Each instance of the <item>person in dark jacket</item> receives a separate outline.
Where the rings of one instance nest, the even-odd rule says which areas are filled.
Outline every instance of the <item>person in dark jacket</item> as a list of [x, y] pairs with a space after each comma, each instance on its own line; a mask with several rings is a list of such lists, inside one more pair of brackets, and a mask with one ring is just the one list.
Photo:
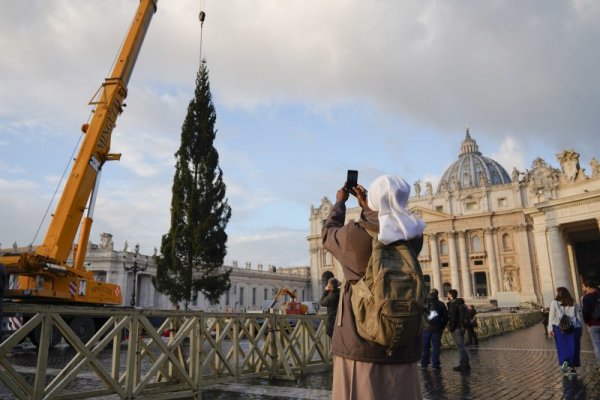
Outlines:
[[477, 312], [474, 306], [471, 303], [468, 307], [468, 323], [466, 327], [467, 341], [467, 346], [478, 346], [479, 344], [478, 338], [476, 330], [478, 324], [477, 321]]
[[2, 304], [4, 300], [4, 290], [6, 285], [7, 277], [4, 265], [0, 263], [0, 333], [2, 328], [3, 310]]
[[588, 328], [588, 333], [589, 333], [596, 357], [597, 364], [596, 365], [596, 371], [600, 372], [600, 317], [597, 313], [597, 307], [599, 307], [600, 297], [600, 293], [597, 288], [597, 283], [584, 279], [582, 283], [582, 291], [584, 294], [582, 298], [582, 316], [584, 321]]
[[544, 333], [547, 338], [549, 338], [548, 332], [549, 314], [549, 308], [542, 307], [540, 311], [542, 314], [542, 323], [544, 327]]
[[423, 354], [421, 360], [421, 368], [426, 369], [431, 361], [433, 370], [441, 370], [440, 362], [441, 338], [444, 330], [448, 322], [448, 312], [445, 304], [438, 299], [439, 293], [437, 289], [432, 289], [426, 301], [425, 306], [423, 329]]
[[329, 279], [324, 292], [320, 300], [320, 305], [327, 308], [327, 315], [326, 328], [328, 336], [332, 337], [334, 329], [338, 305], [340, 296], [339, 283], [336, 278], [333, 277]]
[[372, 248], [373, 239], [367, 230], [376, 233], [378, 240], [385, 244], [403, 240], [418, 255], [422, 248], [425, 223], [413, 215], [407, 208], [410, 186], [400, 177], [385, 175], [377, 178], [370, 186], [368, 192], [360, 184], [350, 191], [356, 197], [362, 210], [359, 221], [352, 220], [346, 224], [346, 203], [349, 194], [343, 187], [336, 192], [336, 200], [323, 227], [323, 245], [340, 263], [346, 280], [341, 290], [340, 305], [332, 340], [333, 366], [332, 400], [356, 400], [395, 399], [401, 394], [404, 398], [414, 400], [422, 399], [417, 362], [421, 359], [422, 339], [418, 334], [411, 345], [399, 347], [390, 354], [386, 353], [387, 347], [367, 341], [358, 334], [351, 304], [352, 283], [355, 283], [365, 275]]
[[448, 312], [449, 316], [448, 329], [459, 352], [460, 360], [459, 365], [453, 368], [456, 371], [465, 372], [471, 370], [469, 355], [465, 347], [464, 340], [464, 326], [460, 308], [466, 307], [463, 299], [458, 297], [458, 292], [454, 289], [450, 289], [447, 296], [448, 300]]

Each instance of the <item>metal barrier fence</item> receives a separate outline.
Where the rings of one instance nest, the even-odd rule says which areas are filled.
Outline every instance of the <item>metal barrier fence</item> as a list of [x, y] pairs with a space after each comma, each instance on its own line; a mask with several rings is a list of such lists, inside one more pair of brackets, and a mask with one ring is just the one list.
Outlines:
[[[0, 380], [17, 399], [76, 399], [111, 396], [123, 399], [153, 399], [200, 398], [202, 388], [212, 384], [253, 377], [295, 379], [296, 374], [331, 368], [330, 342], [325, 330], [325, 316], [316, 315], [240, 314], [221, 314], [187, 311], [147, 310], [125, 308], [24, 305], [9, 303], [3, 308], [6, 314], [25, 316], [27, 320], [21, 328], [0, 344]], [[35, 329], [41, 329], [35, 369], [20, 367], [10, 353]], [[95, 334], [87, 343], [83, 343], [64, 319], [75, 315], [86, 315], [103, 322]], [[57, 364], [52, 359], [50, 346], [53, 330], [57, 330], [72, 349], [61, 353], [64, 362]], [[156, 327], [152, 323], [158, 318], [161, 322]]]
[[[542, 318], [541, 312], [529, 312], [507, 313], [477, 314], [478, 325], [475, 329], [480, 340], [490, 337], [501, 335], [519, 330], [540, 322]], [[445, 329], [442, 339], [442, 348], [456, 347], [455, 346], [451, 333]]]

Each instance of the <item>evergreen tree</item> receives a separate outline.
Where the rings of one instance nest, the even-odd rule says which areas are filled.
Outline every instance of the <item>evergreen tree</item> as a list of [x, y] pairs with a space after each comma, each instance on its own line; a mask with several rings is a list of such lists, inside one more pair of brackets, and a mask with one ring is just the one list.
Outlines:
[[155, 257], [157, 268], [157, 274], [153, 281], [155, 288], [168, 295], [174, 305], [184, 301], [185, 309], [200, 291], [211, 301], [216, 301], [230, 286], [229, 277], [230, 271], [223, 271], [222, 267], [226, 251], [227, 235], [224, 230], [231, 216], [231, 210], [225, 197], [226, 187], [222, 178], [222, 171], [218, 164], [219, 159], [217, 151], [214, 147], [216, 114], [212, 102], [207, 68], [203, 61], [197, 76], [195, 95], [189, 104], [187, 114], [182, 127], [180, 148], [175, 155], [176, 165], [172, 189], [171, 214], [171, 225], [168, 233], [162, 237], [161, 255]]

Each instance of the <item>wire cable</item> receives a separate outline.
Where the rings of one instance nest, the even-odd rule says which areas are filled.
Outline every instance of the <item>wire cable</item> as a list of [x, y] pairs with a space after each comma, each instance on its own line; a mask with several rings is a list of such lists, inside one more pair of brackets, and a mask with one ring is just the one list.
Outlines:
[[[48, 215], [49, 210], [53, 203], [64, 179], [75, 154], [76, 150], [78, 149], [80, 144], [83, 137], [83, 132], [79, 137], [78, 141], [74, 147], [69, 159], [65, 167], [62, 175], [59, 181], [51, 198], [44, 214], [41, 220], [34, 236], [31, 242], [30, 241], [29, 247], [32, 248], [33, 244], [37, 238], [42, 226]], [[91, 112], [87, 122], [91, 119]]]
[[205, 20], [206, 16], [206, 14], [204, 11], [200, 11], [199, 18], [201, 26], [200, 33], [200, 41], [199, 60], [199, 66], [201, 66], [203, 62], [202, 53], [203, 33], [203, 24]]

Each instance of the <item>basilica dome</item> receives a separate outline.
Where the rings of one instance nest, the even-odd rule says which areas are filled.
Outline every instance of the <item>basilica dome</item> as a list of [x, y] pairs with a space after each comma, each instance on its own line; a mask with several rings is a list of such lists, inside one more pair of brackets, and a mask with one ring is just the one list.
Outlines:
[[438, 186], [437, 192], [440, 193], [449, 190], [457, 190], [463, 188], [481, 187], [511, 183], [511, 178], [503, 167], [497, 162], [489, 158], [482, 156], [475, 140], [471, 138], [469, 129], [467, 129], [465, 138], [461, 146], [459, 158], [446, 170], [442, 177]]

